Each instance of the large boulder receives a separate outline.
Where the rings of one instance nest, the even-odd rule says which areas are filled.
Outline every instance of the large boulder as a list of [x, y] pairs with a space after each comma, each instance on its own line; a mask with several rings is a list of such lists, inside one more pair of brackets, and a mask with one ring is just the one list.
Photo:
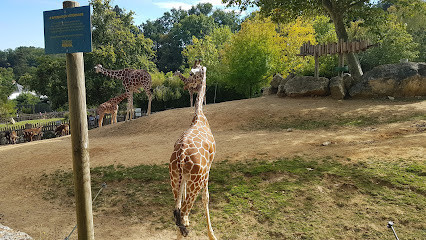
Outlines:
[[426, 96], [426, 63], [421, 63], [407, 62], [405, 63], [389, 64], [376, 67], [363, 75], [362, 80], [351, 88], [349, 92], [350, 96], [354, 98], [368, 98], [392, 96], [393, 97], [403, 97]]
[[278, 90], [278, 88], [282, 80], [284, 79], [281, 74], [277, 73], [278, 74], [275, 74], [271, 82], [270, 81], [270, 86], [266, 94], [276, 94]]
[[297, 76], [290, 79], [285, 83], [284, 87], [285, 95], [292, 97], [317, 96], [325, 96], [329, 94], [329, 78], [319, 77], [318, 78], [311, 76]]
[[330, 79], [330, 83], [329, 85], [331, 97], [334, 99], [344, 99], [344, 98], [346, 95], [346, 91], [344, 81], [345, 80], [341, 77], [337, 76]]
[[290, 73], [286, 78], [281, 78], [280, 81], [276, 95], [280, 97], [284, 97], [286, 96], [285, 89], [284, 87], [286, 83], [287, 83], [289, 79], [291, 79], [295, 77], [295, 74], [294, 73]]

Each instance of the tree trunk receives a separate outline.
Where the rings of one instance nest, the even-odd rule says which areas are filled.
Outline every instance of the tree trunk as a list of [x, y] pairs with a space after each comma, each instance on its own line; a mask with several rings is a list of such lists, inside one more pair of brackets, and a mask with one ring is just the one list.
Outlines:
[[[330, 15], [334, 24], [336, 33], [338, 38], [339, 39], [343, 39], [344, 41], [348, 41], [348, 36], [344, 23], [343, 18], [343, 14], [339, 12], [339, 11], [330, 1], [324, 0], [323, 5]], [[360, 79], [363, 74], [360, 64], [357, 57], [354, 53], [347, 53], [345, 54], [349, 69], [349, 71], [355, 79]]]

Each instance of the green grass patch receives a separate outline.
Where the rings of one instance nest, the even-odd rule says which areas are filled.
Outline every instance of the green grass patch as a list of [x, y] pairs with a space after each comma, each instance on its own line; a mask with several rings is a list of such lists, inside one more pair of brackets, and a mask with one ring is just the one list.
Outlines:
[[43, 124], [52, 122], [61, 121], [65, 120], [65, 118], [52, 118], [50, 119], [45, 119], [31, 120], [16, 122], [16, 123], [12, 125], [13, 124], [0, 124], [0, 128], [9, 127], [18, 127], [23, 126], [26, 124], [34, 124], [32, 125], [39, 124]]
[[[360, 162], [352, 163], [340, 157], [317, 159], [310, 159], [297, 157], [292, 159], [280, 159], [273, 161], [254, 160], [245, 162], [231, 162], [227, 161], [213, 163], [209, 180], [211, 218], [213, 226], [219, 238], [224, 239], [390, 239], [394, 236], [386, 226], [387, 221], [394, 221], [396, 230], [401, 239], [422, 239], [426, 232], [426, 164], [408, 159], [396, 159], [386, 162], [370, 159]], [[102, 182], [106, 182], [108, 186], [99, 196], [94, 205], [94, 211], [101, 211], [108, 215], [120, 215], [146, 222], [151, 222], [154, 228], [175, 228], [172, 213], [174, 203], [170, 185], [167, 165], [143, 165], [132, 167], [119, 166], [94, 167], [91, 172], [92, 176], [93, 195], [98, 191]], [[52, 174], [42, 176], [43, 196], [47, 200], [71, 207], [73, 202], [72, 172], [58, 171]], [[199, 198], [190, 214], [192, 236], [206, 233], [204, 214]]]
[[328, 117], [327, 119], [313, 118], [312, 119], [304, 117], [297, 118], [293, 117], [262, 117], [253, 119], [243, 126], [242, 127], [243, 130], [268, 130], [273, 131], [292, 128], [293, 129], [305, 130], [326, 129], [333, 127], [349, 126], [360, 127], [365, 127], [380, 124], [385, 124], [408, 121], [419, 120], [426, 120], [426, 115], [423, 111], [406, 115], [402, 113], [401, 115], [377, 115], [373, 114], [369, 115], [340, 116]]

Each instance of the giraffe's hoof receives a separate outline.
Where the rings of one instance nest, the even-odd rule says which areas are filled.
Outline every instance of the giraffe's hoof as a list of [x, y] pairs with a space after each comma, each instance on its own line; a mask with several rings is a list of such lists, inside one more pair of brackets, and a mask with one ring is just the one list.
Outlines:
[[180, 225], [179, 227], [181, 234], [185, 237], [187, 237], [189, 233], [189, 231], [184, 225]]

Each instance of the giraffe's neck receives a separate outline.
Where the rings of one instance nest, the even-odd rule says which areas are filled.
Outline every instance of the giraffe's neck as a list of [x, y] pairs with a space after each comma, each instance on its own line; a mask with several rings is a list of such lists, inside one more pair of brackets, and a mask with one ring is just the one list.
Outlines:
[[176, 72], [176, 75], [186, 84], [188, 81], [188, 79], [183, 76], [182, 73], [178, 72]]
[[197, 96], [195, 106], [195, 112], [196, 116], [204, 116], [203, 111], [203, 103], [206, 92], [206, 73], [205, 68], [204, 66], [201, 72], [202, 76], [201, 86], [200, 84], [198, 94]]
[[113, 98], [108, 101], [109, 102], [115, 105], [120, 103], [122, 101], [127, 98], [129, 94], [127, 93], [125, 93], [121, 95]]
[[101, 67], [99, 68], [101, 73], [109, 77], [114, 78], [121, 80], [124, 80], [125, 78], [124, 69], [120, 70], [112, 70]]

